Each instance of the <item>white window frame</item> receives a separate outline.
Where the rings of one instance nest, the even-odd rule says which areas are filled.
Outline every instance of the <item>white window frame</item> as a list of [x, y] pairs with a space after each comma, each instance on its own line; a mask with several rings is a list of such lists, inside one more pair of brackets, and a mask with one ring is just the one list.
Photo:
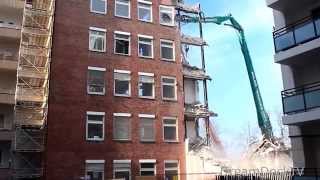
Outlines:
[[[131, 54], [131, 33], [127, 32], [118, 31], [114, 31], [114, 54], [128, 56], [132, 55]], [[128, 53], [129, 54], [120, 53], [116, 52], [116, 40], [122, 40], [127, 41], [129, 42]], [[116, 37], [117, 34], [121, 35], [125, 35], [128, 36], [128, 39], [120, 38]]]
[[[166, 176], [166, 172], [165, 174], [166, 170], [177, 170], [178, 174], [178, 180], [180, 179], [180, 174], [179, 176], [180, 172], [180, 165], [179, 160], [164, 160], [164, 170], [163, 175], [164, 173], [164, 179]], [[177, 169], [173, 168], [166, 168], [165, 164], [167, 163], [177, 163]]]
[[[154, 175], [158, 174], [156, 172], [156, 159], [140, 159], [139, 162], [139, 174], [141, 177], [141, 172], [144, 171], [149, 171], [153, 170], [154, 171]], [[152, 168], [143, 168], [143, 169], [142, 171], [141, 164], [143, 163], [152, 163], [154, 164], [154, 168], [150, 169]]]
[[[138, 19], [139, 21], [152, 23], [153, 21], [153, 9], [152, 2], [148, 1], [140, 0], [138, 0], [137, 9], [138, 11], [137, 16], [138, 14]], [[140, 20], [139, 11], [140, 8], [149, 10], [148, 8], [142, 7], [141, 8], [140, 4], [149, 5], [150, 5], [150, 17], [150, 21], [145, 20], [141, 19]]]
[[126, 163], [130, 164], [129, 175], [129, 180], [131, 180], [131, 168], [132, 168], [131, 164], [131, 160], [113, 160], [113, 178], [115, 178], [115, 173], [118, 172], [128, 172], [125, 170], [115, 170], [114, 165], [114, 164], [119, 163]]
[[[175, 8], [172, 6], [160, 5], [159, 8], [159, 22], [161, 25], [168, 26], [175, 26]], [[173, 14], [172, 15], [172, 23], [161, 23], [161, 8], [168, 8], [172, 10], [172, 12], [166, 11], [165, 12]]]
[[[140, 122], [139, 129], [139, 136], [140, 142], [147, 143], [155, 143], [156, 141], [156, 123], [155, 125], [156, 118], [154, 114], [140, 114], [138, 115], [139, 117]], [[152, 140], [146, 140], [141, 138], [141, 118], [151, 119], [149, 120], [152, 121], [153, 121], [153, 127], [154, 133], [153, 131], [154, 139]]]
[[[114, 72], [113, 77], [113, 82], [114, 86], [113, 84], [114, 88], [113, 88], [114, 90], [114, 96], [123, 97], [131, 97], [131, 71], [121, 70], [119, 70], [115, 69]], [[121, 94], [117, 94], [115, 91], [116, 88], [115, 83], [116, 78], [115, 80], [114, 76], [115, 77], [114, 75], [115, 73], [126, 74], [128, 74], [130, 77], [129, 84], [129, 88], [128, 92], [129, 91], [128, 95]]]
[[139, 77], [138, 84], [138, 91], [141, 89], [140, 88], [140, 76], [145, 76], [152, 77], [153, 79], [153, 86], [152, 91], [153, 95], [151, 96], [143, 96], [139, 94], [139, 92], [138, 93], [138, 95], [140, 98], [151, 99], [155, 99], [155, 78], [153, 73], [138, 72], [138, 77], [139, 75], [138, 79]]
[[[98, 52], [106, 52], [106, 39], [107, 41], [106, 36], [107, 30], [102, 28], [93, 27], [89, 27], [89, 51]], [[104, 49], [102, 50], [92, 49], [91, 46], [90, 38], [91, 36], [102, 37], [104, 38]], [[104, 36], [100, 35], [95, 35], [90, 33], [93, 31], [102, 32], [104, 33]]]
[[115, 119], [114, 118], [117, 117], [128, 117], [129, 119], [129, 138], [127, 139], [118, 139], [114, 137], [114, 133], [113, 136], [113, 140], [118, 141], [130, 141], [132, 139], [131, 130], [131, 121], [130, 117], [133, 116], [129, 113], [113, 113], [113, 126], [113, 131], [115, 131], [115, 121], [114, 123]]
[[[90, 95], [105, 95], [106, 87], [105, 88], [106, 84], [104, 82], [104, 87], [103, 92], [90, 92], [89, 90], [88, 81], [87, 83], [87, 93]], [[88, 73], [91, 69], [91, 71], [95, 71], [106, 72], [106, 68], [95, 67], [89, 66], [88, 67]], [[106, 81], [105, 78], [104, 76], [104, 81]]]
[[[86, 116], [86, 140], [91, 141], [104, 141], [105, 133], [105, 112], [99, 112], [87, 111]], [[91, 121], [90, 124], [97, 124], [101, 125], [102, 123], [102, 138], [89, 138], [88, 135], [88, 126], [89, 122], [88, 117], [90, 115], [96, 115], [103, 116], [103, 118], [102, 122], [98, 121]]]
[[[87, 164], [103, 164], [103, 167], [105, 167], [105, 160], [87, 160], [85, 161], [86, 165], [85, 172], [85, 176], [87, 176], [88, 169], [87, 168]], [[105, 170], [103, 168], [102, 175], [102, 180], [106, 179], [104, 178], [105, 174]]]
[[[178, 118], [176, 117], [164, 117], [162, 118], [163, 128], [163, 141], [166, 142], [179, 142], [178, 127]], [[175, 127], [176, 131], [176, 139], [174, 140], [166, 140], [165, 137], [165, 127]], [[176, 122], [176, 124], [165, 124], [164, 120], [165, 121], [166, 120], [175, 120]]]
[[105, 11], [103, 12], [93, 10], [93, 6], [91, 5], [93, 5], [92, 1], [94, 0], [90, 0], [90, 12], [98, 14], [107, 14], [107, 0], [102, 0], [105, 1]]
[[[122, 18], [131, 19], [131, 0], [128, 0], [128, 3], [118, 2], [116, 1], [118, 0], [114, 0], [115, 4], [114, 5], [115, 9], [114, 7], [114, 16]], [[117, 4], [128, 5], [128, 16], [117, 15]]]
[[[138, 55], [139, 57], [153, 59], [154, 57], [154, 40], [153, 36], [150, 36], [138, 34]], [[140, 55], [139, 51], [140, 49], [140, 43], [142, 44], [151, 45], [151, 56], [146, 56]], [[140, 41], [139, 38], [143, 38], [151, 40], [151, 44], [148, 43], [143, 41]]]
[[[161, 89], [162, 99], [168, 101], [177, 101], [177, 81], [176, 77], [168, 76], [161, 76]], [[174, 85], [175, 95], [175, 97], [174, 98], [170, 98], [164, 97], [163, 92], [164, 88], [162, 87], [165, 85]], [[165, 79], [171, 79], [175, 80], [174, 84], [170, 83], [165, 83], [164, 84], [163, 79], [167, 78]]]
[[[173, 62], [175, 62], [175, 42], [171, 40], [160, 39], [160, 56], [161, 60]], [[162, 47], [172, 48], [173, 55], [173, 59], [169, 59], [165, 58], [162, 57]], [[172, 43], [172, 47], [170, 47], [166, 45], [162, 45], [162, 42], [167, 43]]]

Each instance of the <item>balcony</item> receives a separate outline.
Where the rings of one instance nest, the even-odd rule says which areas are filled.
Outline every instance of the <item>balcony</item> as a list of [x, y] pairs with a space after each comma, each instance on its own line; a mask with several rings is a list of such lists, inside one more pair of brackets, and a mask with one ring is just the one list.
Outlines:
[[289, 58], [306, 52], [314, 49], [320, 47], [320, 17], [314, 18], [316, 17], [308, 17], [286, 27], [280, 29], [273, 32], [275, 50], [276, 52], [276, 58], [275, 56], [276, 61], [280, 61]]
[[5, 104], [15, 104], [15, 92], [14, 90], [4, 89], [0, 89], [0, 103]]
[[215, 113], [209, 110], [208, 109], [205, 105], [201, 104], [185, 104], [185, 116], [192, 118], [200, 118], [213, 117], [218, 116]]
[[276, 10], [284, 12], [284, 11], [293, 10], [291, 11], [302, 9], [306, 7], [310, 7], [310, 5], [313, 5], [317, 3], [319, 1], [317, 0], [309, 0], [305, 1], [299, 0], [266, 0], [266, 2], [267, 6]]
[[1, 37], [12, 38], [19, 39], [21, 36], [21, 26], [15, 24], [11, 22], [7, 22], [0, 20], [0, 35]]
[[285, 115], [284, 120], [285, 124], [287, 124], [303, 122], [307, 121], [320, 119], [320, 82], [310, 84], [295, 88], [286, 90], [281, 93], [282, 94], [283, 110]]
[[0, 69], [7, 70], [17, 70], [18, 56], [18, 52], [16, 52], [8, 50], [0, 50]]

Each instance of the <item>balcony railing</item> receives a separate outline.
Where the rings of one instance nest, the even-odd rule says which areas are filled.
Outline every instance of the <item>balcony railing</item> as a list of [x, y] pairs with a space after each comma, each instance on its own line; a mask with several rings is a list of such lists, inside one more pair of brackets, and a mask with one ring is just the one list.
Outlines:
[[307, 42], [308, 42], [319, 37], [320, 37], [320, 17], [308, 17], [286, 27], [280, 29], [273, 32], [275, 51], [278, 52], [286, 50]]
[[282, 90], [282, 94], [283, 108], [284, 114], [293, 114], [301, 112], [305, 112], [315, 108], [319, 108], [320, 106], [320, 82], [319, 82], [311, 84], [305, 85], [301, 87], [290, 89], [283, 91]]

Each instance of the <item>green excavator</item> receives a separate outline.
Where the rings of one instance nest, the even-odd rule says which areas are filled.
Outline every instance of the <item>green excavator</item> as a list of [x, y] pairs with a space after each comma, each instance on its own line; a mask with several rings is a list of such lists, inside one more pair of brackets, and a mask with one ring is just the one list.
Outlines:
[[223, 25], [228, 26], [236, 30], [238, 34], [239, 41], [244, 58], [251, 87], [255, 104], [257, 115], [259, 128], [260, 128], [264, 140], [271, 142], [272, 144], [276, 144], [272, 128], [268, 114], [265, 110], [263, 102], [256, 77], [251, 58], [246, 41], [244, 31], [240, 24], [239, 24], [231, 14], [227, 16], [205, 17], [201, 11], [200, 17], [195, 17], [184, 15], [177, 15], [177, 21], [183, 23], [213, 23], [219, 25]]

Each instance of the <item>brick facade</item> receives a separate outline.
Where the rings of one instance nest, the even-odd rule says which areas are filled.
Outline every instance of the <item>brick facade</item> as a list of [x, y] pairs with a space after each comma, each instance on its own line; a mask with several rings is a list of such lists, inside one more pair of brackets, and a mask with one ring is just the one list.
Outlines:
[[[85, 160], [92, 159], [105, 160], [105, 179], [112, 178], [112, 160], [130, 159], [132, 163], [131, 171], [134, 176], [139, 174], [139, 159], [157, 159], [156, 168], [157, 174], [164, 174], [164, 160], [179, 160], [180, 173], [185, 173], [184, 111], [183, 80], [182, 69], [180, 58], [180, 36], [178, 28], [159, 25], [159, 4], [171, 4], [167, 1], [153, 1], [153, 23], [140, 22], [137, 17], [137, 0], [131, 0], [131, 19], [118, 18], [114, 16], [114, 0], [108, 0], [107, 11], [106, 15], [90, 13], [90, 0], [63, 0], [56, 2], [56, 7], [50, 80], [50, 87], [47, 142], [45, 164], [45, 179], [49, 180], [64, 179], [78, 179], [85, 175]], [[92, 142], [86, 141], [86, 111], [105, 112], [105, 139], [101, 142]], [[106, 68], [105, 78], [106, 82], [106, 96], [87, 95], [87, 78], [88, 66]], [[120, 142], [112, 140], [113, 113], [131, 113], [131, 141], [125, 142]], [[118, 69], [131, 71], [131, 97], [114, 97], [113, 92], [113, 69]], [[139, 114], [156, 114], [156, 139], [155, 143], [141, 143], [139, 137]], [[138, 72], [155, 73], [155, 100], [143, 99], [138, 97]], [[92, 52], [88, 50], [89, 26], [107, 29], [107, 44], [105, 53]], [[114, 31], [131, 32], [131, 56], [126, 56], [113, 54], [114, 42]], [[174, 116], [178, 118], [178, 143], [167, 143], [163, 141], [162, 118], [166, 116]], [[173, 76], [177, 78], [177, 101], [164, 101], [161, 97], [161, 76]], [[138, 58], [138, 34], [153, 36], [154, 40], [154, 59]], [[175, 40], [175, 62], [168, 62], [160, 60], [160, 39]]]

